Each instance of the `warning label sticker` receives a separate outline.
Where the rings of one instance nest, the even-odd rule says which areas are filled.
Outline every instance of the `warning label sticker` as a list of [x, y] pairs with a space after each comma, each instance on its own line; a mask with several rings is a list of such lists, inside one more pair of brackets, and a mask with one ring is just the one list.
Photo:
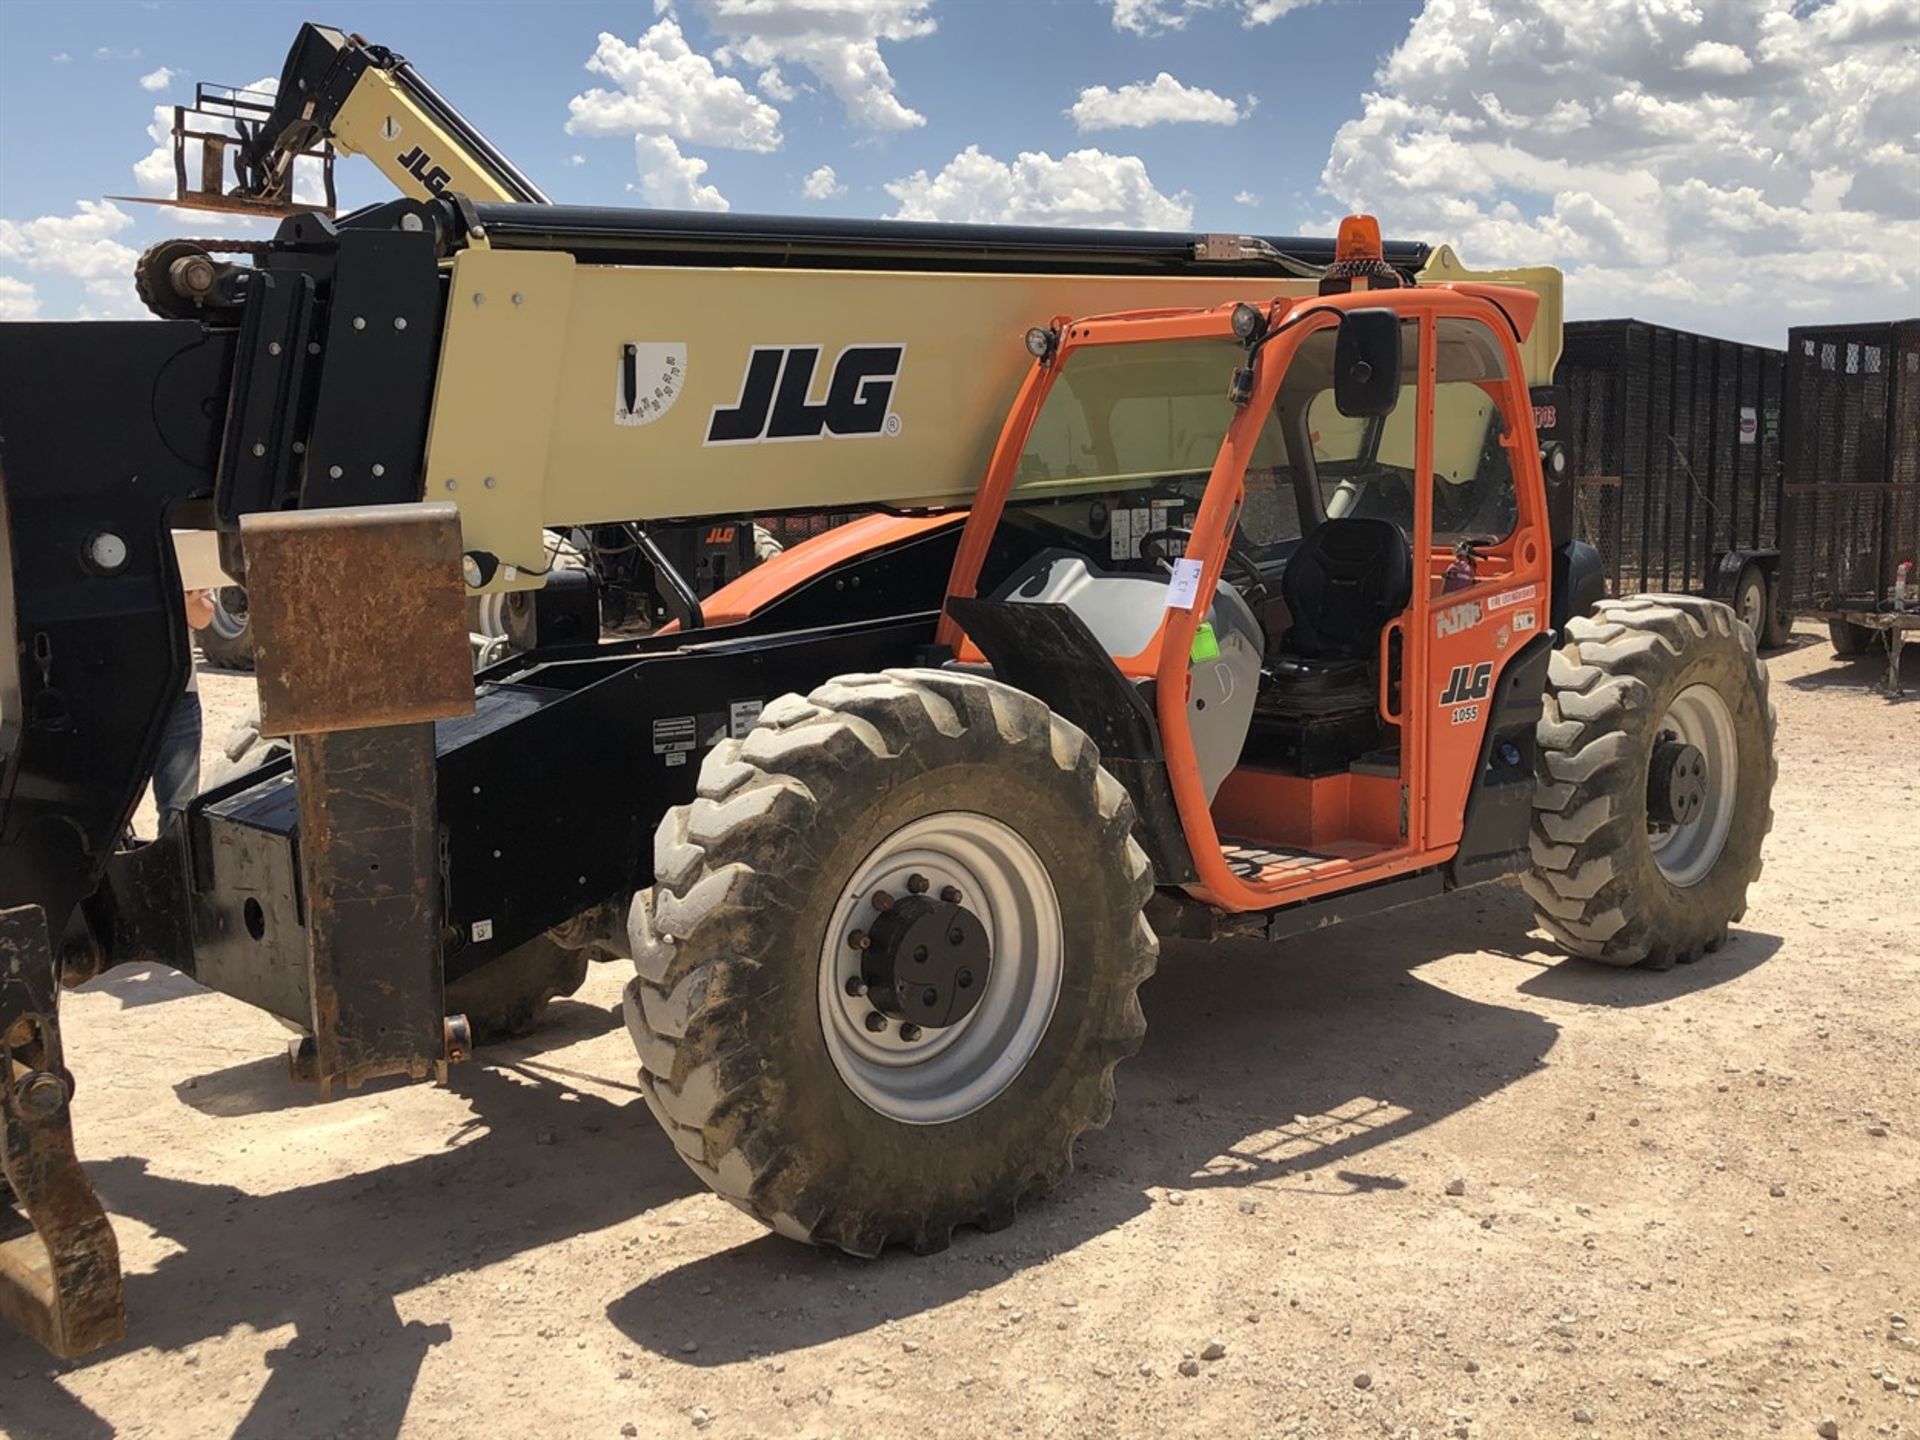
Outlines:
[[764, 706], [764, 701], [757, 699], [732, 701], [729, 708], [729, 734], [731, 738], [744, 738], [756, 722]]
[[685, 765], [688, 756], [695, 748], [697, 737], [696, 718], [691, 715], [657, 718], [652, 724], [652, 750], [655, 755], [664, 756], [667, 766]]

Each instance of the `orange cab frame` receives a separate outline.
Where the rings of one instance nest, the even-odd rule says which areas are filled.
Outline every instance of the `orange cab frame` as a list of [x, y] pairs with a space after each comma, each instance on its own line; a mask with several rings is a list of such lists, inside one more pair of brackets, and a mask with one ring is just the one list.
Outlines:
[[[1442, 864], [1455, 854], [1492, 707], [1479, 705], [1471, 722], [1441, 724], [1443, 680], [1455, 666], [1485, 667], [1489, 694], [1498, 693], [1499, 675], [1524, 648], [1511, 622], [1523, 618], [1538, 636], [1548, 599], [1550, 546], [1541, 467], [1520, 351], [1539, 303], [1532, 292], [1512, 287], [1472, 284], [1352, 292], [1273, 302], [1255, 364], [1251, 396], [1232, 419], [1215, 458], [1185, 552], [1204, 566], [1192, 607], [1167, 609], [1153, 641], [1136, 657], [1113, 657], [1129, 678], [1157, 680], [1156, 712], [1171, 787], [1196, 877], [1184, 887], [1193, 898], [1230, 913], [1266, 910]], [[1223, 853], [1219, 827], [1203, 786], [1186, 707], [1189, 657], [1197, 629], [1213, 601], [1243, 504], [1247, 465], [1292, 358], [1305, 338], [1337, 325], [1348, 311], [1383, 306], [1419, 324], [1414, 465], [1413, 589], [1410, 605], [1381, 632], [1381, 655], [1396, 630], [1402, 638], [1398, 711], [1386, 706], [1390, 678], [1382, 665], [1382, 718], [1400, 729], [1400, 836], [1392, 845], [1357, 846], [1268, 878], [1237, 875]], [[1508, 422], [1504, 440], [1515, 484], [1517, 520], [1510, 534], [1484, 550], [1473, 585], [1438, 598], [1450, 550], [1432, 546], [1436, 325], [1448, 316], [1483, 322], [1497, 339], [1503, 358], [1503, 378], [1483, 384]], [[1126, 313], [1055, 324], [1056, 348], [1033, 368], [1008, 417], [963, 533], [948, 587], [948, 600], [974, 597], [983, 561], [1008, 500], [1025, 442], [1057, 377], [1083, 347], [1233, 337], [1230, 305], [1201, 311]], [[1462, 614], [1512, 614], [1436, 638], [1434, 612], [1467, 606]], [[1252, 806], [1312, 803], [1317, 781], [1268, 787]], [[966, 643], [963, 628], [947, 613], [940, 624], [939, 641], [958, 650]]]

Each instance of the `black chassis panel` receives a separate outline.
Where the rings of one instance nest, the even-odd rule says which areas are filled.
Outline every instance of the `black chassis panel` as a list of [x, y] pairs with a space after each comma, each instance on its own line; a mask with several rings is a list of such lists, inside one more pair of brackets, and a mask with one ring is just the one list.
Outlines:
[[235, 338], [188, 321], [0, 324], [0, 500], [9, 544], [0, 555], [0, 666], [5, 730], [0, 742], [0, 906], [40, 904], [57, 943], [75, 906], [93, 887], [100, 862], [119, 840], [154, 762], [168, 712], [185, 684], [190, 652], [168, 519], [176, 503], [210, 494]]
[[[653, 833], [668, 807], [690, 801], [703, 757], [717, 740], [745, 731], [763, 704], [784, 693], [808, 690], [835, 675], [925, 663], [937, 618], [930, 612], [771, 635], [705, 640], [662, 636], [647, 651], [607, 656], [520, 657], [510, 676], [497, 667], [480, 688], [474, 714], [436, 726], [445, 978], [454, 980], [582, 911], [651, 884]], [[307, 1014], [305, 904], [297, 890], [299, 826], [289, 762], [281, 758], [203, 796], [191, 813], [194, 954], [174, 962], [208, 985], [297, 1022]]]

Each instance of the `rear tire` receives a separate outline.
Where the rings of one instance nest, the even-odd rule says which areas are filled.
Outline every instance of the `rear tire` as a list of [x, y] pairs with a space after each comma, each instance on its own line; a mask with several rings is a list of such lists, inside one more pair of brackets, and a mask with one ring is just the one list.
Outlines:
[[[1153, 970], [1158, 946], [1142, 910], [1153, 888], [1149, 863], [1131, 836], [1133, 806], [1084, 735], [1030, 695], [990, 680], [940, 670], [844, 677], [769, 705], [745, 740], [721, 742], [705, 759], [694, 804], [670, 810], [656, 834], [656, 887], [636, 897], [629, 924], [636, 971], [625, 1010], [642, 1062], [642, 1093], [690, 1167], [723, 1197], [783, 1235], [869, 1257], [895, 1242], [923, 1251], [944, 1249], [955, 1226], [1002, 1227], [1024, 1200], [1056, 1186], [1071, 1169], [1073, 1142], [1111, 1117], [1114, 1066], [1137, 1051], [1145, 1029], [1136, 991]], [[979, 913], [996, 949], [978, 1006], [959, 1021], [913, 1035], [884, 1028], [873, 1045], [901, 1044], [869, 1066], [839, 1020], [841, 928], [850, 911], [909, 865], [929, 870], [939, 894], [943, 827], [964, 851], [963, 831], [1002, 837], [973, 852], [1030, 855], [1039, 872], [975, 864], [976, 879], [956, 888]], [[1050, 987], [1028, 986], [1049, 1008], [1003, 1027], [990, 1005], [1004, 977], [1046, 976], [1048, 952], [1056, 955]], [[1006, 1055], [955, 1069], [982, 1035], [1007, 1038]], [[1031, 888], [1003, 882], [1018, 873], [1038, 876]], [[921, 849], [890, 849], [903, 834]]]
[[[1521, 878], [1541, 926], [1572, 954], [1611, 965], [1663, 968], [1721, 947], [1729, 925], [1743, 917], [1749, 885], [1760, 874], [1762, 841], [1771, 828], [1775, 718], [1752, 633], [1725, 605], [1691, 596], [1651, 595], [1601, 601], [1592, 618], [1576, 617], [1567, 624], [1564, 645], [1551, 656], [1544, 714], [1538, 728], [1539, 774], [1531, 841], [1532, 869]], [[1652, 830], [1648, 794], [1655, 745], [1665, 737], [1695, 745], [1706, 759], [1705, 800], [1690, 822]]]
[[213, 598], [215, 613], [208, 625], [193, 631], [194, 640], [209, 665], [226, 670], [252, 672], [255, 667], [246, 594], [241, 586], [226, 586], [214, 591]]
[[585, 983], [590, 957], [589, 951], [565, 948], [543, 933], [474, 971], [446, 984], [445, 1007], [449, 1015], [465, 1014], [475, 1043], [486, 1044], [523, 1036], [534, 1030], [551, 1000], [572, 995]]
[[1868, 654], [1879, 638], [1879, 632], [1873, 628], [1842, 619], [1829, 620], [1829, 634], [1835, 655], [1839, 658], [1853, 658]]

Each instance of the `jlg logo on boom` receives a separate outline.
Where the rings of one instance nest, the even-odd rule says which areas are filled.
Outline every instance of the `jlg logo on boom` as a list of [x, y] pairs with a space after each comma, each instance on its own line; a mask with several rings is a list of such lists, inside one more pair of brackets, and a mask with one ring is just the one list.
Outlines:
[[732, 405], [712, 409], [705, 444], [716, 445], [898, 435], [902, 422], [889, 408], [902, 366], [903, 344], [861, 344], [844, 347], [835, 360], [824, 400], [810, 401], [809, 395], [821, 354], [820, 346], [756, 346], [751, 350], [737, 401]]
[[420, 146], [416, 145], [396, 158], [398, 163], [434, 196], [442, 196], [451, 177], [447, 170], [435, 164]]

